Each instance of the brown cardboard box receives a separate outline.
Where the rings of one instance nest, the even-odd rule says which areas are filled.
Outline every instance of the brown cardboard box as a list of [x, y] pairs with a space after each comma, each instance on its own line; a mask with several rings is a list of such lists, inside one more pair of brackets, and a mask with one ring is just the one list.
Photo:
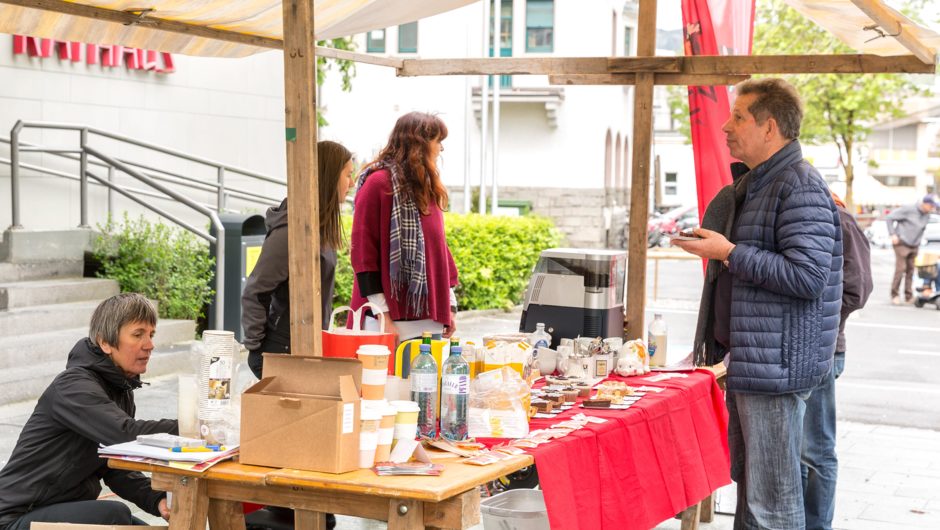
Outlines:
[[156, 530], [166, 530], [167, 526], [127, 526], [120, 524], [82, 524], [60, 523], [30, 523], [29, 530], [145, 530], [149, 528]]
[[358, 360], [273, 354], [264, 354], [264, 378], [242, 394], [241, 417], [240, 462], [246, 464], [335, 473], [341, 473], [358, 469], [360, 418], [359, 388], [361, 383], [362, 365]]

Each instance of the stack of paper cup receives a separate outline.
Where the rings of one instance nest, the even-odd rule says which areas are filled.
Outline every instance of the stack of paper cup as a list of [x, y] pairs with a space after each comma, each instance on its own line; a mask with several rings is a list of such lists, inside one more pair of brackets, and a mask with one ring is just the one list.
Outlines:
[[381, 411], [373, 407], [363, 407], [361, 411], [360, 440], [360, 452], [359, 467], [367, 469], [374, 466], [376, 455], [376, 451], [379, 439], [379, 427], [382, 416]]
[[209, 434], [210, 427], [207, 423], [217, 420], [223, 410], [229, 406], [231, 397], [231, 383], [234, 365], [235, 343], [233, 332], [224, 330], [205, 330], [203, 334], [204, 351], [200, 363], [200, 372], [198, 376], [198, 388], [199, 392], [198, 407], [198, 417], [200, 421], [200, 433], [205, 439]]
[[387, 403], [380, 409], [381, 415], [378, 444], [375, 457], [375, 462], [383, 462], [388, 461], [394, 437], [394, 427], [397, 410]]
[[418, 417], [420, 409], [417, 403], [412, 401], [393, 401], [389, 404], [396, 409], [396, 414], [393, 429], [393, 446], [398, 440], [403, 439], [414, 440], [417, 435], [417, 429]]
[[198, 418], [197, 414], [198, 390], [197, 379], [195, 375], [191, 374], [180, 374], [178, 377], [178, 418], [179, 434], [185, 437], [194, 438], [199, 436]]
[[387, 346], [381, 345], [362, 345], [356, 350], [357, 357], [363, 364], [361, 393], [364, 400], [380, 400], [384, 399], [385, 387], [387, 376], [387, 368], [390, 351]]

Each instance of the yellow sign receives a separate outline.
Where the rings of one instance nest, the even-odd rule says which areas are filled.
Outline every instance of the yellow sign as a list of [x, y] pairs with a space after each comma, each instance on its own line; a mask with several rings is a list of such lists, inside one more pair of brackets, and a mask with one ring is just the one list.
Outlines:
[[245, 276], [248, 277], [251, 273], [256, 265], [261, 253], [262, 246], [247, 246], [245, 249], [246, 255], [246, 259]]

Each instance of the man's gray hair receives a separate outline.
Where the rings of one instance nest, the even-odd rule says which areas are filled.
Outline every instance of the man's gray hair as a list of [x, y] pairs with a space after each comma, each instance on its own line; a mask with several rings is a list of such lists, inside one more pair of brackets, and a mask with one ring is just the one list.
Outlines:
[[737, 96], [752, 94], [756, 95], [754, 102], [749, 106], [748, 110], [755, 119], [758, 124], [763, 124], [770, 117], [774, 118], [783, 137], [792, 141], [799, 137], [803, 113], [803, 107], [799, 94], [791, 84], [781, 78], [762, 78], [760, 79], [749, 79], [740, 83], [736, 87]]
[[98, 305], [93, 314], [90, 321], [89, 338], [96, 343], [106, 343], [117, 348], [121, 328], [129, 323], [142, 322], [155, 327], [157, 322], [157, 313], [153, 304], [143, 295], [135, 293], [121, 293], [105, 300]]

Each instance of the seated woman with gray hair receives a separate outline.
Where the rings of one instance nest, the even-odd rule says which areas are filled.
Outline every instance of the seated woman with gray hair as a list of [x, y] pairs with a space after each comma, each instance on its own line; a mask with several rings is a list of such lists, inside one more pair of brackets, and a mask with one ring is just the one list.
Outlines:
[[154, 346], [153, 340], [157, 319], [156, 309], [143, 295], [124, 293], [108, 298], [97, 307], [91, 319], [89, 336], [78, 341], [69, 354], [66, 367], [43, 393], [20, 435], [9, 461], [0, 472], [0, 530], [27, 530], [32, 522], [57, 522], [91, 524], [142, 524], [122, 502], [97, 499], [102, 490], [101, 479], [117, 496], [132, 502], [148, 513], [168, 519], [166, 493], [152, 490], [150, 479], [138, 472], [110, 469], [97, 452], [99, 444], [108, 445], [135, 440], [139, 434], [178, 433], [177, 420], [164, 419], [156, 421], [136, 420], [133, 390], [141, 386], [140, 375], [145, 372]]

